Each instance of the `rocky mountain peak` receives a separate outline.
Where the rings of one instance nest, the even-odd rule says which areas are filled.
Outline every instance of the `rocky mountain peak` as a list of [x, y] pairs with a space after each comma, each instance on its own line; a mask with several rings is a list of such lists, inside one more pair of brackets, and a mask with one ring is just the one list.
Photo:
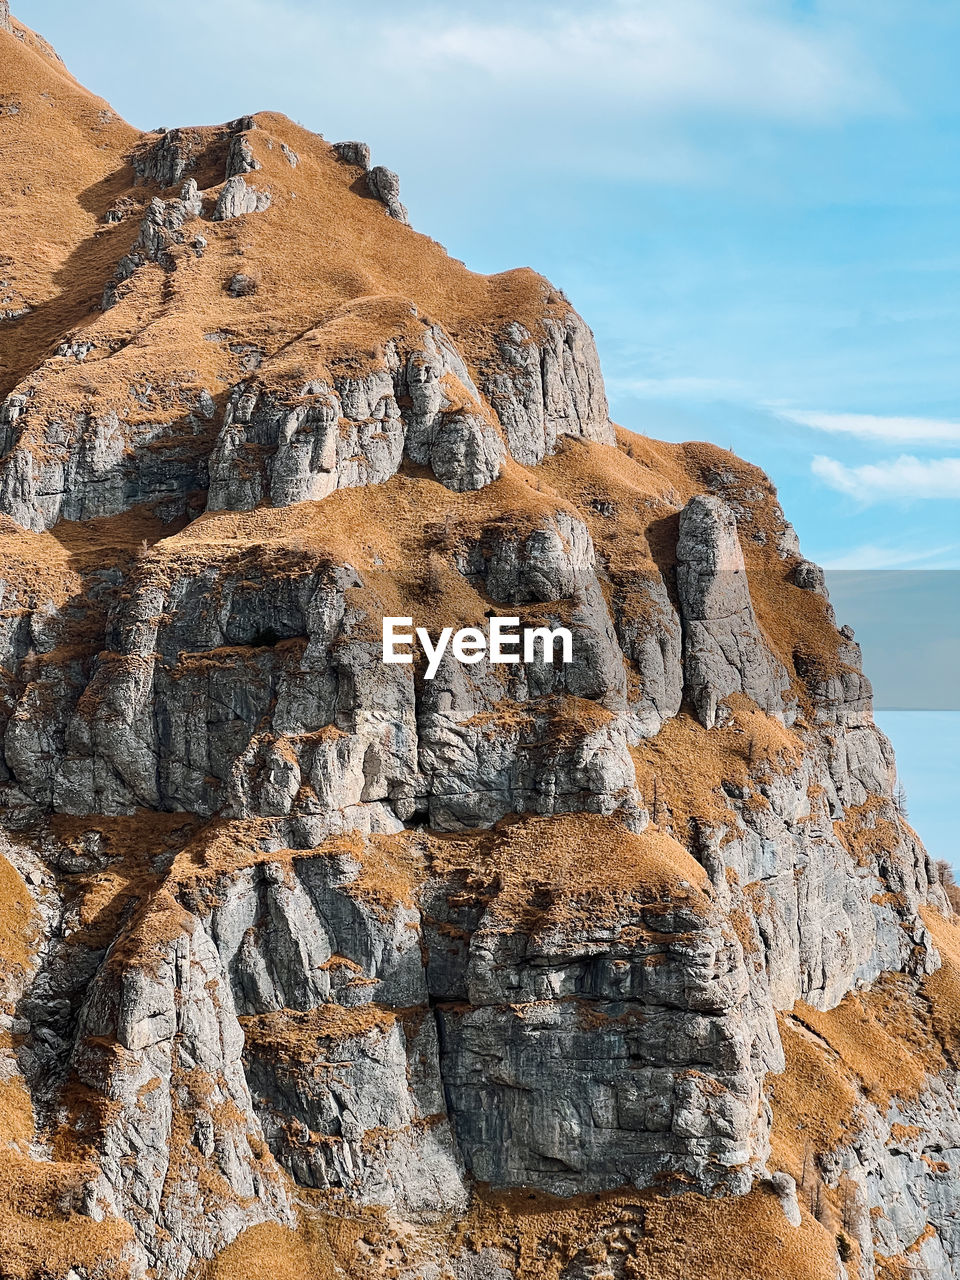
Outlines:
[[[80, 85], [0, 4], [0, 220], [4, 257], [0, 318], [0, 899], [1, 1271], [17, 1280], [250, 1280], [268, 1273], [412, 1280], [651, 1280], [654, 1276], [854, 1278], [960, 1274], [954, 1222], [960, 1206], [957, 990], [960, 934], [936, 872], [899, 808], [892, 747], [874, 723], [860, 656], [761, 471], [711, 444], [662, 444], [612, 424], [592, 332], [560, 292], [529, 269], [478, 276], [409, 225], [396, 178], [358, 141], [330, 144], [277, 113], [138, 133]], [[384, 661], [387, 619], [424, 631], [436, 660]], [[502, 662], [490, 657], [497, 618], [534, 635]]]

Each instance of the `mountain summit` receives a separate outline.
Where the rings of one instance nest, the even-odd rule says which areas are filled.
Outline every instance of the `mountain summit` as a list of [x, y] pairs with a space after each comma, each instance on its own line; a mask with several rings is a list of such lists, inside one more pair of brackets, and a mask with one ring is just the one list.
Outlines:
[[[0, 6], [0, 797], [3, 807], [0, 930], [0, 1275], [15, 1280], [259, 1280], [260, 1276], [416, 1280], [861, 1280], [960, 1276], [960, 930], [940, 879], [898, 807], [893, 751], [875, 723], [853, 632], [836, 624], [820, 570], [804, 558], [765, 475], [712, 444], [662, 445], [612, 425], [592, 334], [563, 295], [531, 270], [477, 276], [409, 225], [397, 178], [355, 140], [331, 144], [275, 113], [140, 134], [74, 81], [53, 51]], [[468, 647], [500, 617], [536, 633], [570, 635], [569, 662], [536, 648], [496, 665]], [[434, 664], [384, 662], [387, 619], [454, 637]]]

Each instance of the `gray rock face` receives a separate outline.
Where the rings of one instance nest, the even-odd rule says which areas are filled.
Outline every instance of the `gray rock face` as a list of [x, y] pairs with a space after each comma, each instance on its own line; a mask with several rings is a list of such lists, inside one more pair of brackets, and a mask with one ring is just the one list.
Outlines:
[[[58, 519], [85, 520], [98, 516], [115, 514], [139, 503], [158, 502], [170, 519], [184, 511], [188, 493], [207, 488], [207, 461], [203, 441], [212, 403], [184, 394], [182, 424], [142, 423], [133, 428], [112, 411], [102, 414], [84, 412], [49, 417], [29, 399], [12, 396], [0, 413], [0, 507], [24, 528], [39, 531], [55, 524]], [[177, 440], [160, 455], [151, 446], [155, 440]], [[42, 450], [28, 442], [29, 433], [38, 429]]]
[[[82, 1007], [72, 1065], [78, 1078], [101, 1098], [107, 1116], [99, 1148], [101, 1167], [124, 1217], [132, 1223], [149, 1262], [181, 1280], [198, 1258], [211, 1257], [245, 1227], [267, 1219], [292, 1225], [293, 1218], [285, 1190], [268, 1155], [240, 1061], [244, 1037], [235, 1015], [216, 950], [198, 922], [171, 903], [159, 904], [130, 938], [116, 947], [93, 982]], [[197, 1179], [208, 1181], [208, 1195], [196, 1196]]]
[[227, 292], [233, 297], [241, 298], [251, 296], [257, 292], [257, 281], [245, 273], [236, 273], [227, 284]]
[[960, 1182], [960, 1081], [954, 1069], [930, 1078], [929, 1089], [911, 1102], [896, 1101], [883, 1112], [870, 1103], [864, 1105], [863, 1125], [854, 1143], [838, 1150], [821, 1163], [825, 1184], [836, 1187], [843, 1178], [848, 1206], [847, 1229], [859, 1245], [868, 1275], [873, 1275], [880, 1256], [906, 1255], [921, 1274], [951, 1280], [960, 1272], [960, 1233], [957, 1229], [958, 1189]]
[[566, 436], [607, 444], [615, 443], [593, 335], [580, 317], [571, 311], [561, 320], [544, 317], [542, 338], [535, 339], [526, 328], [516, 323], [507, 326], [499, 341], [501, 359], [496, 366], [481, 371], [480, 388], [489, 399], [502, 424], [511, 456], [524, 465], [535, 465], [556, 450], [559, 437]]
[[258, 170], [262, 167], [260, 163], [255, 157], [251, 143], [245, 133], [237, 133], [232, 136], [229, 145], [225, 176], [228, 180], [234, 177]]
[[638, 679], [627, 691], [626, 731], [631, 745], [655, 736], [665, 724], [680, 712], [683, 694], [682, 633], [680, 619], [671, 601], [664, 580], [660, 576], [633, 574], [619, 580], [613, 598], [613, 608], [618, 642], [623, 654], [635, 667]]
[[[437, 1064], [437, 1026], [427, 1009], [416, 1009], [403, 1021], [390, 1011], [370, 1019], [368, 1028], [354, 1013], [321, 1017], [321, 1031], [311, 1034], [310, 1020], [287, 1014], [246, 1020], [247, 1071], [270, 1148], [301, 1186], [344, 1189], [357, 1203], [387, 1207], [414, 1221], [436, 1219], [444, 1212], [464, 1210], [468, 1199], [448, 1122], [442, 1117], [445, 1106]], [[303, 1062], [279, 1060], [271, 1036], [279, 1031], [278, 1022], [296, 1038]], [[330, 1073], [316, 1073], [316, 1059], [336, 1061], [349, 1080], [349, 1089], [330, 1088]]]
[[744, 693], [770, 715], [783, 722], [792, 719], [792, 710], [785, 709], [784, 696], [790, 685], [787, 673], [765, 645], [754, 612], [734, 516], [720, 499], [702, 495], [691, 500], [681, 513], [677, 560], [677, 585], [684, 628], [684, 661], [688, 690], [700, 721], [709, 729], [716, 724], [722, 700], [733, 693]]
[[804, 589], [812, 591], [828, 599], [824, 570], [819, 566], [808, 560], [801, 560], [794, 570], [793, 580], [796, 585]]
[[[768, 989], [758, 990], [757, 999], [788, 1009], [798, 998], [822, 1010], [834, 1007], [848, 991], [872, 982], [885, 970], [921, 973], [936, 962], [933, 944], [916, 914], [917, 906], [930, 898], [932, 888], [923, 860], [908, 829], [900, 828], [898, 846], [857, 866], [828, 818], [830, 777], [824, 766], [805, 762], [801, 769], [782, 774], [764, 787], [765, 806], [737, 806], [740, 821], [731, 829], [707, 834], [699, 854], [721, 902], [735, 908], [740, 892], [729, 884], [763, 886], [749, 897], [753, 955], [760, 960]], [[876, 822], [893, 821], [893, 805], [887, 800], [877, 811]], [[856, 820], [850, 818], [851, 835], [856, 835]]]
[[782, 1172], [778, 1172], [771, 1175], [770, 1182], [780, 1201], [786, 1218], [790, 1226], [796, 1228], [802, 1226], [802, 1216], [798, 1200], [796, 1182], [791, 1176]]
[[269, 208], [272, 202], [272, 197], [269, 191], [259, 191], [247, 185], [243, 177], [238, 174], [228, 179], [218, 198], [213, 215], [213, 221], [225, 221], [252, 213], [263, 212]]
[[[393, 832], [418, 812], [441, 830], [487, 825], [510, 813], [619, 812], [636, 826], [644, 821], [619, 710], [626, 700], [622, 661], [593, 566], [593, 549], [584, 527], [568, 520], [527, 538], [526, 551], [502, 547], [489, 564], [469, 566], [501, 599], [564, 602], [556, 616], [548, 606], [541, 620], [571, 627], [575, 660], [570, 666], [545, 664], [542, 654], [504, 677], [470, 681], [454, 658], [446, 657], [435, 679], [418, 688], [411, 668], [382, 665], [378, 622], [372, 640], [360, 600], [377, 609], [377, 583], [365, 587], [351, 567], [296, 563], [282, 582], [263, 581], [249, 555], [231, 566], [198, 565], [169, 584], [161, 567], [148, 568], [109, 626], [112, 646], [94, 661], [88, 680], [55, 667], [26, 687], [6, 730], [7, 760], [19, 787], [36, 802], [71, 812], [126, 813], [139, 806], [211, 814], [226, 804], [237, 817], [258, 814], [295, 819], [314, 836], [352, 828]], [[552, 737], [567, 697], [582, 699], [590, 712]], [[34, 710], [51, 695], [50, 681], [57, 681], [58, 716], [39, 722]], [[519, 704], [528, 708], [520, 718], [506, 709]], [[527, 577], [517, 577], [518, 563], [527, 564]]]
[[137, 181], [143, 183], [154, 183], [165, 189], [181, 183], [185, 175], [194, 165], [201, 148], [201, 140], [198, 131], [185, 129], [165, 130], [156, 142], [133, 155], [133, 166]]
[[[627, 748], [668, 722], [702, 688], [703, 670], [729, 694], [768, 690], [772, 660], [755, 621], [733, 520], [714, 498], [693, 500], [681, 524], [678, 589], [684, 626], [696, 620], [741, 677], [739, 690], [721, 685], [690, 647], [662, 578], [637, 574], [614, 583], [608, 600], [587, 526], [566, 510], [532, 528], [495, 524], [457, 540], [452, 566], [482, 599], [572, 627], [578, 660], [569, 667], [521, 663], [501, 678], [446, 662], [428, 684], [403, 667], [386, 672], [363, 621], [378, 584], [300, 550], [262, 576], [257, 548], [195, 563], [144, 559], [108, 621], [106, 647], [89, 668], [52, 663], [24, 689], [4, 735], [10, 781], [40, 809], [90, 814], [172, 809], [231, 817], [218, 828], [240, 851], [169, 887], [147, 912], [150, 930], [125, 934], [108, 957], [91, 955], [76, 1023], [40, 991], [23, 1005], [35, 1030], [33, 1074], [56, 1099], [57, 1062], [65, 1056], [87, 1086], [114, 1103], [101, 1148], [105, 1199], [136, 1224], [145, 1264], [174, 1277], [255, 1221], [290, 1219], [273, 1161], [300, 1185], [338, 1191], [416, 1222], [462, 1211], [471, 1179], [565, 1195], [682, 1182], [716, 1194], [741, 1194], [767, 1173], [769, 1112], [764, 1081], [784, 1065], [773, 1013], [801, 999], [827, 1009], [886, 969], [919, 975], [937, 960], [916, 909], [936, 897], [923, 855], [895, 813], [885, 745], [863, 708], [809, 729], [799, 757], [768, 770], [758, 783], [763, 802], [731, 789], [726, 823], [678, 830], [708, 875], [707, 889], [662, 900], [621, 891], [573, 922], [564, 915], [581, 888], [532, 883], [522, 897], [473, 863], [430, 875], [424, 854], [415, 892], [370, 899], [365, 864], [414, 821], [445, 832], [484, 832], [509, 814], [586, 814], [643, 833], [646, 819]], [[58, 647], [58, 618], [15, 611], [2, 636], [8, 669]], [[853, 860], [842, 841], [870, 822], [886, 822], [899, 838]], [[429, 398], [411, 398], [407, 431], [430, 456]], [[222, 1189], [216, 1213], [200, 1216], [189, 1192], [200, 1171]], [[903, 1236], [935, 1192], [923, 1185], [900, 1213]], [[572, 733], [556, 719], [568, 699], [591, 708]], [[775, 1183], [787, 1224], [797, 1221], [796, 1195], [782, 1178]], [[344, 383], [338, 394], [356, 412], [370, 387]], [[643, 676], [639, 694], [626, 680], [625, 656]], [[859, 666], [855, 642], [842, 636], [845, 665]], [[738, 618], [734, 643], [712, 624]], [[733, 564], [733, 591], [718, 577]], [[876, 808], [857, 815], [862, 792]]]
[[[208, 510], [249, 509], [266, 500], [275, 506], [320, 499], [337, 489], [385, 482], [398, 470], [404, 453], [420, 465], [429, 465], [443, 485], [456, 490], [479, 489], [497, 479], [504, 456], [502, 439], [482, 411], [479, 394], [457, 349], [437, 325], [424, 331], [422, 348], [404, 353], [395, 343], [387, 344], [382, 368], [362, 378], [347, 376], [328, 383], [309, 382], [299, 397], [282, 399], [253, 385], [241, 385], [232, 393], [212, 458]], [[464, 400], [476, 408], [465, 410], [459, 407]]]
[[[289, 813], [298, 794], [301, 808], [319, 817], [338, 810], [347, 824], [397, 826], [396, 818], [376, 816], [404, 756], [401, 725], [412, 710], [412, 692], [403, 699], [404, 680], [396, 690], [397, 750], [382, 755], [381, 791], [373, 795], [368, 777], [373, 768], [360, 705], [353, 704], [348, 721], [336, 713], [346, 691], [377, 677], [380, 664], [369, 642], [343, 643], [343, 656], [331, 667], [328, 658], [345, 619], [344, 587], [357, 578], [349, 572], [301, 572], [280, 591], [266, 594], [239, 569], [223, 579], [215, 569], [183, 577], [166, 603], [177, 622], [167, 629], [155, 612], [166, 596], [161, 579], [145, 578], [128, 617], [117, 620], [121, 653], [105, 658], [92, 677], [91, 698], [97, 709], [92, 719], [81, 710], [66, 728], [64, 765], [55, 786], [58, 806], [85, 806], [91, 786], [112, 813], [142, 804], [210, 812], [231, 800], [237, 812]], [[214, 717], [202, 731], [187, 709], [195, 696], [210, 697], [213, 682], [228, 714]], [[228, 612], [219, 618], [207, 608], [210, 589], [224, 592]], [[196, 660], [174, 674], [166, 661], [185, 652], [195, 652]], [[258, 732], [258, 726], [272, 705], [273, 732]], [[371, 816], [360, 820], [369, 798]]]
[[[689, 1176], [706, 1190], [746, 1191], [766, 1148], [760, 1101], [763, 1048], [775, 1044], [775, 1028], [755, 1025], [743, 956], [735, 936], [697, 910], [643, 904], [625, 899], [618, 914], [572, 938], [546, 918], [534, 937], [503, 920], [495, 900], [472, 933], [460, 984], [446, 995], [452, 1005], [441, 1005], [443, 1071], [452, 1118], [467, 1167], [477, 1179], [497, 1185], [532, 1186], [563, 1196], [628, 1184], [644, 1186]], [[431, 937], [431, 964], [442, 971], [443, 935]], [[627, 944], [625, 938], [648, 937], [646, 945]], [[766, 1065], [778, 1068], [775, 1048]]]
[[355, 165], [365, 170], [369, 170], [371, 154], [369, 146], [363, 142], [355, 141], [345, 141], [333, 144], [333, 149], [340, 160], [347, 164]]
[[200, 216], [203, 208], [202, 200], [195, 180], [191, 179], [183, 185], [179, 198], [168, 202], [154, 198], [144, 219], [131, 252], [119, 262], [114, 280], [106, 286], [101, 305], [106, 311], [118, 301], [121, 285], [147, 262], [157, 263], [169, 271], [176, 270], [176, 261], [170, 252], [171, 246], [184, 244], [187, 237], [183, 230], [185, 223]]
[[[231, 978], [246, 1037], [245, 1062], [257, 1112], [275, 1156], [303, 1186], [347, 1189], [362, 1203], [385, 1205], [416, 1217], [464, 1206], [466, 1193], [443, 1101], [435, 1020], [428, 1006], [417, 911], [399, 905], [387, 910], [366, 903], [355, 890], [361, 863], [349, 856], [304, 857], [287, 866], [266, 861], [235, 876], [224, 875], [193, 899], [196, 907], [208, 915], [209, 925]], [[330, 1070], [316, 1069], [317, 1062], [331, 1062]]]
[[13, 29], [10, 17], [9, 0], [0, 0], [0, 30], [8, 33], [12, 33]]
[[[407, 211], [399, 198], [399, 179], [396, 174], [382, 166], [377, 166], [367, 172], [367, 182], [371, 191], [385, 206], [390, 217], [405, 224], [409, 223]], [[359, 163], [355, 158], [351, 163]], [[355, 152], [355, 156], [363, 153]]]

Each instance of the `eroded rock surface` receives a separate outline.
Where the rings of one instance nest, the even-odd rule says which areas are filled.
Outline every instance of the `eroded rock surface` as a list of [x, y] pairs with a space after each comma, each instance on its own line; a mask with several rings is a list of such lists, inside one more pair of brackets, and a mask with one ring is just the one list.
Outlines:
[[751, 602], [745, 566], [734, 515], [719, 498], [698, 495], [681, 512], [677, 560], [677, 586], [684, 625], [684, 661], [690, 696], [702, 724], [711, 729], [716, 723], [720, 702], [734, 693], [745, 693], [768, 714], [784, 720], [784, 694], [789, 686], [788, 674], [763, 641]]
[[[0, 124], [43, 159], [49, 118], [65, 111], [79, 141], [66, 189], [84, 212], [41, 242], [27, 203], [2, 216], [11, 290], [36, 302], [3, 323], [11, 340], [0, 409], [0, 780], [5, 832], [0, 863], [0, 1147], [2, 1264], [16, 1280], [236, 1280], [283, 1266], [300, 1275], [450, 1280], [652, 1280], [669, 1263], [720, 1280], [737, 1258], [742, 1273], [870, 1280], [916, 1264], [935, 1280], [959, 1276], [957, 928], [939, 878], [901, 812], [892, 747], [875, 725], [856, 637], [833, 616], [821, 570], [804, 559], [765, 476], [710, 445], [658, 445], [612, 427], [592, 333], [561, 295], [529, 271], [477, 278], [407, 226], [397, 180], [357, 141], [329, 145], [277, 115], [139, 135], [69, 84], [38, 46], [14, 37], [0, 3], [0, 41], [18, 84], [46, 75], [56, 94], [26, 96]], [[403, 616], [435, 633], [487, 626], [493, 615], [571, 639], [569, 664], [540, 647], [502, 664], [382, 662], [382, 619]]]

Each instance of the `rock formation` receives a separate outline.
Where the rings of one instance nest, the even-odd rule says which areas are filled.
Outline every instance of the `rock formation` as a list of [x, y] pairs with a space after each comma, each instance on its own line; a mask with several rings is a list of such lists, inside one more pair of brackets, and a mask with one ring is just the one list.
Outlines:
[[[16, 1280], [253, 1280], [266, 1274], [411, 1280], [610, 1280], [960, 1276], [960, 932], [939, 879], [898, 807], [893, 751], [876, 726], [853, 632], [837, 626], [819, 569], [804, 559], [765, 476], [712, 445], [664, 445], [613, 427], [591, 332], [562, 295], [529, 270], [479, 278], [408, 226], [395, 179], [356, 141], [332, 146], [277, 114], [140, 135], [74, 82], [41, 41], [0, 8], [2, 74], [19, 110], [0, 116], [4, 161], [31, 171], [0, 214], [12, 315], [0, 323], [0, 899], [0, 1273]], [[431, 628], [482, 627], [493, 614], [570, 632], [574, 661], [466, 665], [447, 653], [430, 681], [422, 664], [384, 665], [381, 619], [410, 614]]]

